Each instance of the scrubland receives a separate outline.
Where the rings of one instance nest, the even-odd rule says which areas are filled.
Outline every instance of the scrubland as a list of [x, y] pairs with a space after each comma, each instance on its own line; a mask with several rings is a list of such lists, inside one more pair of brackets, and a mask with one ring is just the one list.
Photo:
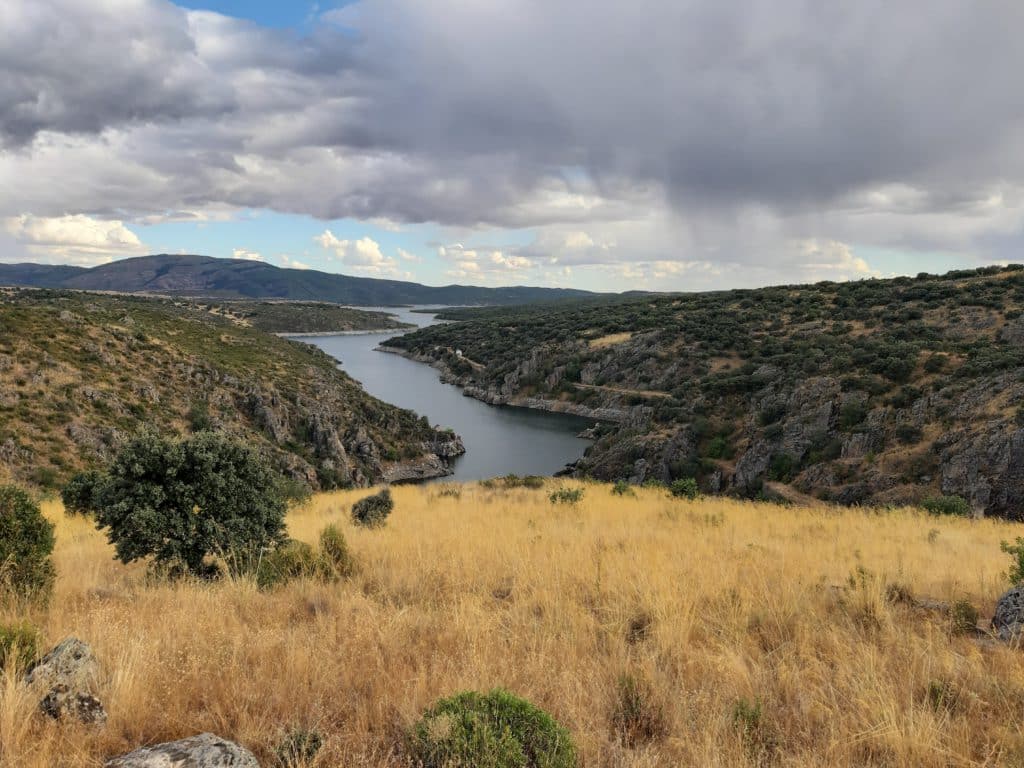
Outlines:
[[269, 767], [277, 744], [288, 728], [316, 728], [325, 738], [316, 766], [401, 766], [406, 729], [435, 699], [466, 689], [507, 688], [546, 709], [572, 732], [584, 766], [935, 766], [1024, 765], [1024, 653], [953, 622], [946, 613], [921, 607], [920, 600], [967, 601], [979, 610], [983, 626], [1007, 583], [999, 541], [1017, 536], [1020, 526], [998, 521], [931, 517], [921, 512], [786, 507], [721, 499], [679, 500], [653, 488], [618, 497], [609, 486], [588, 484], [578, 505], [552, 505], [546, 489], [489, 489], [480, 485], [396, 487], [394, 512], [383, 529], [359, 529], [349, 522], [350, 505], [367, 491], [320, 494], [288, 517], [290, 535], [311, 542], [328, 523], [340, 524], [359, 567], [355, 575], [338, 583], [296, 582], [262, 593], [248, 580], [164, 583], [149, 580], [145, 565], [122, 566], [88, 519], [66, 517], [56, 502], [44, 508], [57, 527], [57, 588], [50, 605], [29, 615], [50, 645], [71, 634], [92, 644], [106, 671], [99, 694], [111, 716], [104, 729], [50, 722], [34, 712], [38, 700], [10, 669], [0, 683], [0, 763], [7, 768], [90, 766], [144, 744], [210, 731], [248, 746]]

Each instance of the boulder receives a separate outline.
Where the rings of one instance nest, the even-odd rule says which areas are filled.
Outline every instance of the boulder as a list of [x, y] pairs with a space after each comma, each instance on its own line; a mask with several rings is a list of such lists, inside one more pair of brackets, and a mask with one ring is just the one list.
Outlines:
[[86, 692], [94, 687], [99, 675], [99, 665], [89, 645], [75, 637], [70, 637], [65, 639], [43, 657], [29, 672], [26, 677], [26, 682], [31, 685], [50, 689], [64, 685], [68, 690]]
[[260, 768], [253, 754], [237, 744], [208, 733], [204, 733], [197, 736], [140, 749], [108, 761], [104, 768]]
[[1002, 595], [998, 601], [992, 623], [992, 629], [1003, 641], [1010, 642], [1019, 636], [1024, 629], [1024, 585], [1019, 585], [1012, 588]]
[[56, 720], [72, 719], [86, 724], [101, 725], [107, 721], [107, 714], [101, 702], [93, 695], [99, 675], [99, 665], [89, 645], [72, 636], [64, 640], [42, 658], [26, 675], [26, 683], [47, 692], [38, 705], [43, 713]]
[[55, 720], [62, 720], [69, 719], [92, 725], [101, 725], [107, 722], [107, 714], [102, 704], [95, 696], [86, 693], [73, 691], [66, 684], [58, 684], [52, 688], [39, 704], [40, 711]]

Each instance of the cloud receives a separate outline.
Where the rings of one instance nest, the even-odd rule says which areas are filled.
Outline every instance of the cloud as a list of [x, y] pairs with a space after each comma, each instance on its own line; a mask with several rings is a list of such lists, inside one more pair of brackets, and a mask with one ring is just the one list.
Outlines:
[[[304, 35], [204, 11], [186, 11], [164, 0], [9, 0], [0, 6], [0, 217], [62, 218], [71, 213], [128, 224], [263, 208], [325, 219], [355, 218], [389, 230], [426, 222], [496, 244], [452, 261], [452, 270], [469, 275], [457, 262], [475, 263], [480, 274], [569, 280], [589, 271], [619, 288], [624, 273], [672, 287], [790, 281], [814, 274], [864, 275], [856, 254], [845, 262], [834, 242], [857, 254], [873, 249], [952, 256], [966, 264], [1015, 258], [1024, 242], [1024, 99], [1014, 77], [1024, 66], [1024, 5], [1000, 0], [841, 3], [686, 0], [606, 1], [363, 0], [313, 19]], [[359, 240], [325, 247], [352, 270], [394, 276], [407, 259]]]
[[460, 243], [438, 246], [439, 258], [454, 263], [454, 268], [447, 270], [446, 275], [455, 279], [474, 279], [496, 284], [513, 280], [517, 281], [535, 267], [534, 262], [530, 259], [505, 250], [491, 247], [468, 248]]
[[108, 262], [115, 258], [140, 255], [147, 252], [146, 247], [132, 231], [120, 220], [104, 221], [80, 215], [47, 218], [24, 214], [4, 219], [2, 225], [7, 234], [30, 254], [41, 257], [47, 261], [57, 261], [78, 264], [96, 264]]
[[279, 254], [277, 258], [281, 265], [286, 268], [301, 270], [305, 270], [312, 269], [310, 265], [294, 258], [286, 254]]
[[236, 259], [258, 261], [264, 261], [263, 257], [260, 253], [243, 249], [237, 248], [233, 250], [232, 258]]
[[321, 247], [332, 252], [333, 256], [355, 271], [372, 276], [391, 277], [411, 279], [411, 273], [401, 271], [396, 260], [383, 254], [378, 242], [369, 237], [364, 237], [357, 240], [340, 240], [329, 229], [313, 238]]
[[423, 263], [423, 258], [418, 255], [401, 248], [397, 248], [398, 257], [404, 261], [412, 263]]

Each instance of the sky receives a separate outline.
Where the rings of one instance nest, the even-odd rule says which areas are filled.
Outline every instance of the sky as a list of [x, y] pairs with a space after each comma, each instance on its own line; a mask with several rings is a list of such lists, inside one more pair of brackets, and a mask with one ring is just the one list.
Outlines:
[[349, 0], [317, 3], [238, 0], [5, 0], [0, 6], [0, 261], [93, 265], [150, 253], [195, 253], [429, 284], [544, 285], [605, 290], [699, 290], [825, 280], [851, 280], [1024, 261], [1024, 91], [1017, 82], [1024, 67], [1024, 3], [1008, 0], [865, 0], [826, 4], [816, 0], [431, 0]]

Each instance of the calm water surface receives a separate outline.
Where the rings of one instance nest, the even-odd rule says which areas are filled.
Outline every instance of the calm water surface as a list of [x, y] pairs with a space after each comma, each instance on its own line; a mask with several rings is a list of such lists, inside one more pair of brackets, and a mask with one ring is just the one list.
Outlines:
[[[340, 367], [363, 385], [367, 392], [384, 401], [428, 417], [432, 424], [451, 428], [463, 438], [467, 452], [454, 462], [452, 480], [476, 480], [511, 473], [549, 475], [581, 457], [589, 442], [576, 436], [582, 429], [594, 425], [592, 420], [519, 408], [491, 406], [463, 395], [456, 386], [441, 383], [437, 369], [393, 354], [374, 351], [381, 341], [396, 334], [389, 333], [304, 338], [340, 361]], [[376, 308], [396, 315], [404, 322], [425, 326], [436, 322], [433, 315], [412, 312], [408, 309]]]

